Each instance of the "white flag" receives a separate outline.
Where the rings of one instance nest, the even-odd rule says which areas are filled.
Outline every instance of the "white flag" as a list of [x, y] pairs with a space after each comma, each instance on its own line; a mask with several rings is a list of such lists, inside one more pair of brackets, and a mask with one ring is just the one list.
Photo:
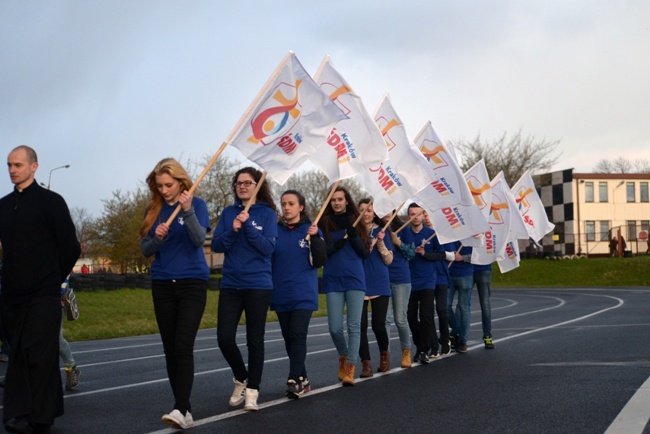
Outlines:
[[464, 239], [489, 230], [487, 221], [475, 203], [471, 192], [460, 167], [445, 145], [441, 143], [430, 122], [427, 122], [416, 138], [415, 143], [429, 162], [434, 173], [434, 177], [429, 184], [415, 195], [414, 200], [428, 212], [440, 243], [447, 243]]
[[532, 238], [534, 242], [538, 243], [543, 237], [554, 229], [555, 225], [549, 222], [544, 206], [538, 194], [529, 171], [527, 170], [512, 188], [511, 191], [517, 203], [517, 208], [523, 219], [530, 238]]
[[490, 183], [491, 189], [491, 199], [490, 212], [488, 222], [490, 226], [489, 231], [485, 232], [485, 245], [473, 249], [472, 258], [472, 263], [479, 264], [489, 264], [500, 258], [503, 258], [507, 241], [510, 236], [510, 211], [507, 194], [509, 190], [501, 171]]
[[503, 258], [497, 260], [497, 263], [502, 274], [519, 267], [520, 261], [520, 257], [517, 239], [511, 234], [511, 238], [508, 239], [505, 246]]
[[348, 118], [340, 121], [330, 133], [326, 141], [321, 142], [316, 152], [310, 158], [313, 164], [322, 170], [329, 179], [328, 186], [337, 180], [353, 177], [370, 167], [374, 167], [388, 158], [388, 152], [382, 134], [372, 118], [368, 113], [361, 99], [347, 82], [333, 66], [328, 55], [323, 60], [314, 78], [320, 87]]
[[[488, 221], [489, 217], [491, 201], [491, 192], [490, 179], [484, 161], [481, 159], [465, 172], [464, 176], [475, 203], [480, 210], [486, 221]], [[477, 247], [485, 245], [485, 234], [477, 234], [473, 236], [462, 240], [461, 243], [466, 246]]]
[[431, 181], [434, 175], [427, 161], [419, 150], [409, 140], [404, 127], [391, 104], [388, 94], [386, 94], [380, 103], [373, 117], [383, 136], [388, 152], [388, 160], [367, 168], [360, 175], [361, 185], [372, 194], [374, 209], [378, 216], [383, 217], [402, 204]]
[[346, 117], [313, 80], [304, 69], [292, 51], [285, 58], [240, 121], [240, 125], [230, 143], [237, 148], [248, 158], [264, 169], [280, 184], [284, 184], [294, 171], [314, 153], [319, 144], [326, 140], [335, 124]]

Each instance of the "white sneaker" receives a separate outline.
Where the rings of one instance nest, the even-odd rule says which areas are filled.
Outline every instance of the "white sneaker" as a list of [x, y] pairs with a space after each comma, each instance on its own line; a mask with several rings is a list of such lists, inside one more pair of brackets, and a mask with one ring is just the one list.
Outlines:
[[187, 411], [185, 416], [185, 420], [187, 428], [193, 427], [194, 423], [191, 413], [188, 411]]
[[[163, 415], [162, 421], [165, 425], [170, 426], [177, 428], [185, 429], [189, 427], [187, 423], [186, 417], [182, 415], [181, 411], [174, 409], [171, 413]], [[193, 420], [191, 420], [191, 416], [188, 411], [187, 415], [188, 414], [193, 425]]]
[[244, 410], [249, 411], [255, 411], [260, 409], [257, 404], [257, 400], [259, 391], [255, 389], [246, 389], [245, 394], [245, 403]]
[[234, 389], [229, 401], [230, 406], [237, 406], [243, 403], [245, 399], [246, 387], [246, 381], [240, 382], [233, 378], [234, 385]]

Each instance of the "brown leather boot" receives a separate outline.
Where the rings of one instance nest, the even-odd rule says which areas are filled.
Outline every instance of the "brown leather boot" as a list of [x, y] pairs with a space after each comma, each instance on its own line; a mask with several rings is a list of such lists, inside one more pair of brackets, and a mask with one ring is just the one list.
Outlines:
[[346, 366], [345, 372], [345, 376], [342, 381], [343, 386], [354, 386], [355, 365], [349, 362]]
[[346, 372], [347, 356], [339, 356], [339, 363], [338, 380], [341, 381], [344, 379]]
[[410, 368], [412, 367], [411, 356], [411, 350], [409, 349], [402, 349], [402, 353], [401, 368]]
[[365, 360], [363, 361], [362, 362], [362, 371], [360, 375], [360, 378], [368, 378], [373, 376], [373, 372], [370, 360]]
[[390, 368], [390, 355], [389, 351], [381, 351], [380, 354], [380, 363], [378, 368], [378, 372], [387, 372]]

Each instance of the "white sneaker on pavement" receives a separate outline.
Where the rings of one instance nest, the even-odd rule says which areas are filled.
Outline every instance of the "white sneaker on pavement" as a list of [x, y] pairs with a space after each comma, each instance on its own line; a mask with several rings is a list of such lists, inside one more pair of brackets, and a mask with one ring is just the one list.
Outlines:
[[[162, 421], [165, 425], [170, 426], [177, 428], [186, 429], [191, 425], [188, 426], [186, 418], [179, 410], [175, 409], [168, 414], [163, 415]], [[191, 414], [188, 412], [189, 417], [193, 425], [193, 421], [191, 418]]]
[[246, 381], [240, 382], [233, 378], [234, 385], [235, 383], [234, 389], [229, 401], [230, 406], [237, 406], [243, 403], [245, 399], [245, 394], [247, 390], [246, 387]]
[[257, 404], [257, 400], [259, 391], [255, 389], [246, 389], [245, 394], [245, 403], [244, 410], [249, 411], [255, 411], [260, 409]]

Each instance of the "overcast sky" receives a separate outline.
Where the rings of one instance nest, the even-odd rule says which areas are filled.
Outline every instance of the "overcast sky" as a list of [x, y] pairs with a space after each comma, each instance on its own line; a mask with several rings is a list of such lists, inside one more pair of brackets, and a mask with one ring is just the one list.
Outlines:
[[[647, 0], [503, 1], [284, 1], [138, 0], [118, 1], [33, 1], [3, 0], [0, 4], [0, 142], [4, 157], [14, 147], [24, 143], [38, 150], [40, 167], [36, 179], [47, 184], [50, 170], [69, 163], [71, 167], [52, 172], [52, 189], [61, 193], [71, 207], [83, 207], [97, 218], [114, 190], [133, 191], [162, 157], [197, 160], [215, 152], [284, 55], [292, 49], [312, 76], [326, 53], [372, 113], [387, 90], [412, 140], [429, 119], [443, 140], [492, 138], [522, 129], [525, 135], [560, 141], [561, 158], [554, 170], [570, 168], [589, 173], [600, 158], [650, 158], [650, 4]], [[7, 174], [0, 176], [0, 194], [8, 193], [12, 187]], [[229, 147], [229, 156], [245, 159], [236, 149]]]

